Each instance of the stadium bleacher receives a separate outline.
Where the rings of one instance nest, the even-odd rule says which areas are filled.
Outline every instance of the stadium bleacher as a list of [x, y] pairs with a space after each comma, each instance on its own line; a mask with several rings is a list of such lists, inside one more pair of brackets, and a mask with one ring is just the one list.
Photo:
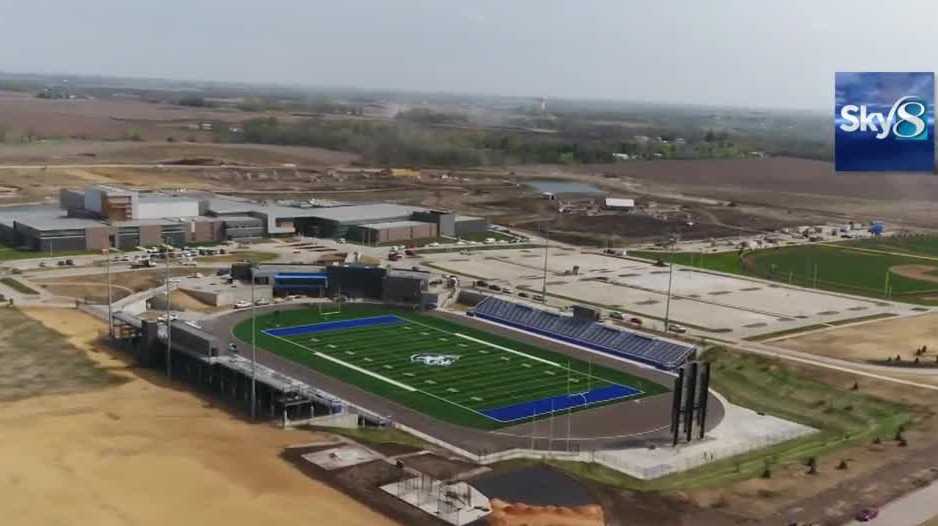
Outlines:
[[572, 317], [542, 310], [527, 305], [514, 303], [492, 297], [487, 297], [474, 307], [474, 315], [478, 317], [614, 355], [649, 364], [667, 370], [676, 368], [683, 364], [696, 350], [693, 346], [659, 339], [607, 326], [597, 322], [576, 319]]

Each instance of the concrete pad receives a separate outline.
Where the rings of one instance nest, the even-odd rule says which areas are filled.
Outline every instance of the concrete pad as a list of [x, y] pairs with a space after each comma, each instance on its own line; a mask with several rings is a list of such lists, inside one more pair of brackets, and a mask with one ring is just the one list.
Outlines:
[[380, 459], [380, 456], [362, 447], [355, 445], [346, 445], [338, 447], [302, 455], [304, 459], [327, 471], [348, 467]]
[[814, 428], [767, 415], [760, 415], [753, 411], [724, 401], [725, 415], [720, 424], [709, 432], [704, 440], [681, 444], [676, 447], [638, 448], [597, 451], [594, 458], [598, 462], [643, 480], [652, 479], [698, 467], [707, 463], [760, 449], [817, 432]]
[[381, 487], [382, 490], [452, 525], [460, 526], [474, 522], [486, 516], [491, 513], [491, 505], [488, 498], [472, 486], [464, 482], [448, 483], [427, 477], [416, 477], [392, 483]]

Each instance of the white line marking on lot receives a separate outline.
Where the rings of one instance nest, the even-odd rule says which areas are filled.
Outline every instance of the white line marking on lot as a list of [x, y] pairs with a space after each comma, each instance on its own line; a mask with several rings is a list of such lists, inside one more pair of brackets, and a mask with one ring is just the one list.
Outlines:
[[459, 333], [454, 333], [455, 336], [461, 338], [493, 348], [497, 349], [543, 363], [556, 367], [562, 367], [558, 363], [535, 356], [519, 351], [491, 343], [483, 340]]

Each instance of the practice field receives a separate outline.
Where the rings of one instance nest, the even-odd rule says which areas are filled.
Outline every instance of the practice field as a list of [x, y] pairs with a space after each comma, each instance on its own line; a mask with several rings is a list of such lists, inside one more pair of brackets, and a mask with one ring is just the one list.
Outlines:
[[[341, 311], [330, 314], [311, 309], [280, 311], [257, 318], [257, 344], [269, 351], [447, 422], [484, 429], [493, 429], [549, 416], [554, 413], [572, 411], [667, 392], [665, 387], [638, 377], [434, 317], [368, 305], [344, 305]], [[235, 336], [247, 343], [251, 338], [251, 321], [247, 320], [234, 327]]]
[[[793, 285], [877, 298], [924, 304], [938, 304], [938, 258], [928, 255], [935, 247], [934, 238], [919, 238], [872, 240], [833, 245], [805, 245], [764, 249], [746, 253], [741, 259], [735, 252], [713, 254], [679, 253], [674, 254], [674, 263], [724, 272], [755, 276]], [[638, 257], [669, 260], [670, 255], [663, 253], [634, 251], [629, 254]]]

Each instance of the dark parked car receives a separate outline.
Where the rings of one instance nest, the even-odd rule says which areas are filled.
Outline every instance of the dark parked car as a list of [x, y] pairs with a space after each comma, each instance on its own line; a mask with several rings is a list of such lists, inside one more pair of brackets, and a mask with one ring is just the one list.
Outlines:
[[873, 520], [878, 516], [879, 512], [878, 508], [864, 508], [857, 513], [855, 517], [857, 521], [863, 522], [867, 522]]

